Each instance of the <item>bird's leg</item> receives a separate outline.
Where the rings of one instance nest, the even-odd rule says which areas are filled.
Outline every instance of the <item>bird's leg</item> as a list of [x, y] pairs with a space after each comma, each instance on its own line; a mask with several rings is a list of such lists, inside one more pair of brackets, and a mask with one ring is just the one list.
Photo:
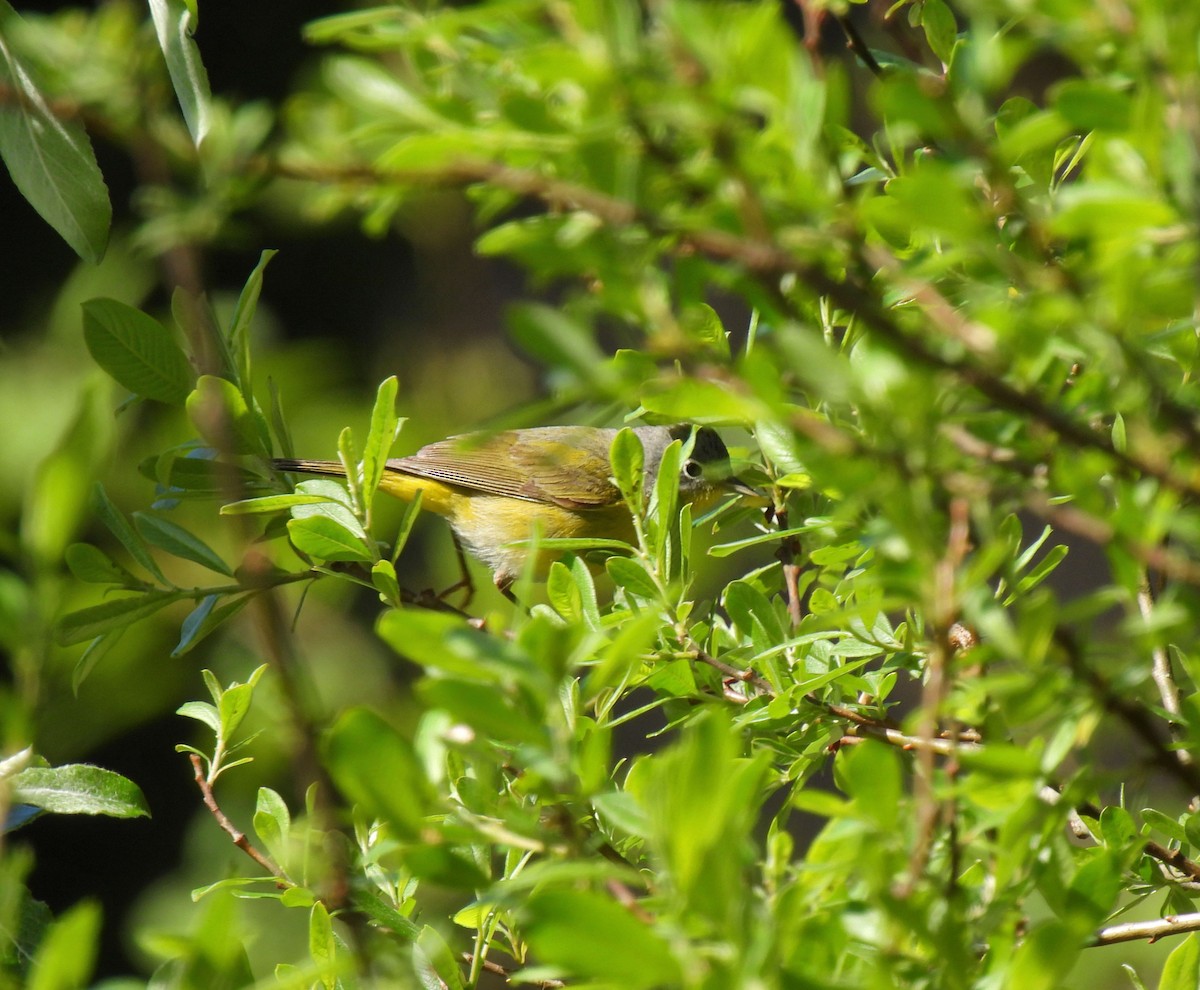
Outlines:
[[511, 574], [502, 573], [498, 572], [494, 577], [494, 582], [497, 589], [503, 596], [515, 605], [519, 605], [517, 598], [513, 593], [511, 587], [515, 579]]
[[456, 534], [452, 534], [452, 539], [460, 569], [460, 580], [437, 594], [438, 600], [444, 600], [453, 593], [465, 589], [465, 595], [459, 606], [460, 610], [465, 610], [473, 598], [475, 591], [474, 583], [469, 571], [467, 561], [461, 544]]

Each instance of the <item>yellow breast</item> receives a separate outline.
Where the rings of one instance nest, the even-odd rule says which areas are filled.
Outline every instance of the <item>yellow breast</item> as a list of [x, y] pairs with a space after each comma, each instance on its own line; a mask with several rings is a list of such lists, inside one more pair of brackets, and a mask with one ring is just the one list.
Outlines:
[[[634, 535], [630, 514], [624, 506], [598, 509], [571, 510], [544, 503], [491, 495], [470, 494], [457, 496], [449, 520], [457, 536], [471, 552], [493, 569], [498, 583], [518, 577], [524, 570], [530, 547], [511, 545], [537, 537], [541, 539], [617, 539], [632, 543]], [[535, 577], [544, 577], [551, 563], [563, 555], [563, 551], [551, 548], [540, 552], [535, 566]]]

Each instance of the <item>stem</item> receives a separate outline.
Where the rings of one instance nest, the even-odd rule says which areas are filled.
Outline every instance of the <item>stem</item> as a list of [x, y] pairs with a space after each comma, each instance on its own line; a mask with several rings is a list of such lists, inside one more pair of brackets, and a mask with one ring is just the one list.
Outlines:
[[263, 853], [259, 851], [222, 811], [217, 802], [210, 783], [204, 774], [202, 761], [199, 754], [188, 754], [193, 767], [195, 781], [201, 792], [204, 803], [219, 825], [230, 837], [234, 844], [264, 869], [275, 877], [280, 888], [293, 886], [282, 869]]

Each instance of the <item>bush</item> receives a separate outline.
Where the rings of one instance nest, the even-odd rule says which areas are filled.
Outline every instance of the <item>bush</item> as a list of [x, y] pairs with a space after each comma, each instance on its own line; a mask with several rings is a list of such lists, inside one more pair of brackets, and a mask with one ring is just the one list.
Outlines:
[[[254, 102], [208, 86], [194, 4], [154, 0], [149, 18], [122, 2], [44, 17], [0, 7], [0, 150], [20, 194], [82, 259], [44, 323], [6, 356], [7, 418], [41, 427], [14, 433], [0, 589], [0, 633], [15, 662], [3, 693], [8, 824], [36, 836], [44, 813], [146, 815], [139, 776], [85, 763], [102, 742], [174, 709], [194, 811], [182, 865], [144, 882], [128, 922], [136, 961], [156, 986], [302, 985], [684, 987], [959, 987], [1196, 986], [1199, 862], [1195, 637], [1200, 569], [1195, 207], [1200, 11], [1148, 0], [1132, 5], [902, 2], [894, 6], [614, 0], [371, 7], [321, 18], [303, 28], [316, 52], [283, 99]], [[428, 591], [455, 582], [455, 555], [426, 510], [376, 497], [389, 455], [488, 421], [489, 425], [687, 423], [720, 428], [739, 477], [762, 493], [707, 508], [679, 496], [691, 435], [656, 456], [623, 430], [595, 481], [635, 518], [632, 542], [543, 542], [561, 560], [516, 582], [517, 605], [482, 587], [467, 607]], [[284, 337], [271, 280], [306, 238], [349, 244], [345, 272], [370, 265], [345, 216], [374, 238], [407, 238], [432, 291], [385, 324], [388, 340], [346, 332], [337, 345]], [[103, 889], [40, 890], [28, 846], [8, 843], [1, 866], [5, 985], [76, 987], [91, 980]], [[513, 270], [523, 279], [507, 325], [540, 386], [500, 343], [461, 324]], [[299, 482], [273, 459], [335, 456], [351, 476]], [[359, 284], [321, 310], [345, 329], [365, 310]], [[105, 177], [134, 177], [114, 223]], [[489, 269], [455, 255], [464, 228]], [[372, 378], [373, 408], [351, 387]], [[133, 837], [113, 858], [139, 860]]]

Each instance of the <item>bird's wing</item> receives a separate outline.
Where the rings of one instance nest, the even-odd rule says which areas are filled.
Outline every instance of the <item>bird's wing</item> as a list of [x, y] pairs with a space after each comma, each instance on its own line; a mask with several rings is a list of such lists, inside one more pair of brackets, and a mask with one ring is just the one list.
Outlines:
[[584, 509], [614, 505], [620, 501], [620, 493], [612, 483], [608, 452], [611, 436], [598, 443], [594, 431], [588, 429], [590, 443], [582, 442], [585, 435], [570, 427], [549, 427], [454, 437], [428, 445], [411, 456], [389, 460], [387, 468], [478, 492], [558, 505], [565, 508]]

